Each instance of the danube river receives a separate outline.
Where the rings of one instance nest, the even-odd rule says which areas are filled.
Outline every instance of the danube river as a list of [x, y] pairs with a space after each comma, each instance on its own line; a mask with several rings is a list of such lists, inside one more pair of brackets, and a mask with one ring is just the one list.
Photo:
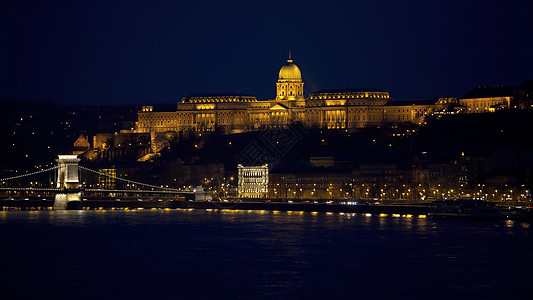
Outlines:
[[0, 295], [2, 299], [53, 298], [58, 299], [95, 298], [145, 299], [210, 298], [407, 298], [465, 298], [517, 299], [533, 297], [533, 225], [510, 221], [492, 222], [435, 221], [416, 216], [293, 212], [209, 210], [108, 210], [104, 211], [0, 211]]

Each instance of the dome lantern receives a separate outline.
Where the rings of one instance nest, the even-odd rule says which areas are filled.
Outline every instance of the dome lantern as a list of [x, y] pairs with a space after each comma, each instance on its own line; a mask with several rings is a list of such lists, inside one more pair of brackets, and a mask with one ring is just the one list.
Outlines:
[[295, 80], [300, 81], [302, 80], [301, 76], [301, 72], [299, 68], [294, 64], [291, 56], [291, 52], [289, 50], [289, 56], [287, 60], [287, 63], [280, 69], [279, 76], [279, 80]]

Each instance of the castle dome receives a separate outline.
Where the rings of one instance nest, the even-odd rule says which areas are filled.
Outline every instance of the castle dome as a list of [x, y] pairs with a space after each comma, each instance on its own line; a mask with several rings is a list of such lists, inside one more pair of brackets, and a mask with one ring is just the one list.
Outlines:
[[286, 64], [280, 69], [279, 76], [279, 80], [296, 80], [301, 81], [301, 74], [300, 70], [293, 62], [289, 53], [289, 59], [288, 59]]

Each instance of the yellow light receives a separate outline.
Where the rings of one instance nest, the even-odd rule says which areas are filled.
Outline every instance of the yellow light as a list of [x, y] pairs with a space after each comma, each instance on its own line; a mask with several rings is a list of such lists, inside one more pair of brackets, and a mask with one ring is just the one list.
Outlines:
[[196, 105], [196, 109], [202, 110], [205, 109], [215, 109], [215, 104], [202, 104], [200, 105]]

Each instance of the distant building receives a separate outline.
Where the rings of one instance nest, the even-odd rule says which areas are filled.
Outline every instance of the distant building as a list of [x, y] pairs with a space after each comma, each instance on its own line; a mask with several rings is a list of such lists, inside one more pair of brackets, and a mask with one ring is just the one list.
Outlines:
[[269, 179], [269, 197], [274, 198], [290, 198], [294, 199], [299, 198], [330, 199], [339, 199], [346, 198], [352, 194], [352, 187], [350, 184], [352, 181], [351, 171], [326, 170], [315, 169], [304, 172], [290, 173], [270, 174]]
[[260, 166], [244, 166], [240, 164], [238, 166], [238, 197], [247, 198], [265, 198], [268, 194], [269, 172], [267, 164]]
[[434, 100], [414, 100], [412, 101], [392, 101], [385, 104], [383, 108], [383, 121], [380, 123], [401, 123], [410, 122], [420, 124], [422, 124], [423, 120], [429, 115], [432, 115], [436, 109], [440, 108], [438, 102]]
[[74, 155], [78, 155], [84, 153], [89, 150], [90, 150], [91, 147], [87, 137], [83, 134], [82, 133], [74, 143], [73, 153]]
[[117, 170], [114, 168], [107, 168], [105, 169], [99, 169], [98, 171], [99, 173], [107, 175], [107, 176], [102, 175], [97, 177], [99, 178], [98, 179], [97, 188], [110, 189], [115, 189], [116, 187]]
[[513, 99], [514, 100], [512, 104], [513, 108], [526, 109], [533, 109], [533, 80], [529, 80], [520, 85], [515, 91]]
[[269, 197], [274, 198], [331, 199], [395, 199], [416, 200], [423, 199], [422, 196], [429, 186], [429, 177], [426, 169], [411, 166], [402, 168], [395, 164], [367, 164], [358, 166], [352, 169], [330, 168], [314, 168], [298, 172], [289, 172], [270, 174], [269, 179]]
[[[303, 91], [303, 83], [300, 70], [289, 56], [286, 64], [280, 69], [276, 86], [276, 95], [275, 99], [261, 101], [252, 96], [237, 93], [229, 94], [196, 94], [185, 97], [178, 103], [176, 111], [159, 112], [153, 111], [153, 106], [144, 106], [138, 114], [138, 120], [134, 131], [138, 133], [161, 132], [171, 131], [178, 132], [207, 132], [216, 130], [228, 134], [284, 127], [294, 123], [304, 124], [310, 128], [336, 130], [354, 130], [360, 128], [380, 126], [385, 124], [410, 122], [420, 124], [427, 115], [431, 115], [437, 109], [443, 108], [434, 100], [394, 101], [387, 92], [381, 90], [365, 88], [354, 89], [320, 90], [305, 97]], [[481, 100], [490, 102], [489, 106], [502, 101], [499, 100]]]
[[459, 99], [459, 103], [465, 108], [465, 113], [482, 113], [493, 112], [498, 109], [511, 107], [511, 101], [513, 97], [514, 87], [501, 85], [496, 85], [492, 86], [480, 86], [475, 88], [461, 99]]

